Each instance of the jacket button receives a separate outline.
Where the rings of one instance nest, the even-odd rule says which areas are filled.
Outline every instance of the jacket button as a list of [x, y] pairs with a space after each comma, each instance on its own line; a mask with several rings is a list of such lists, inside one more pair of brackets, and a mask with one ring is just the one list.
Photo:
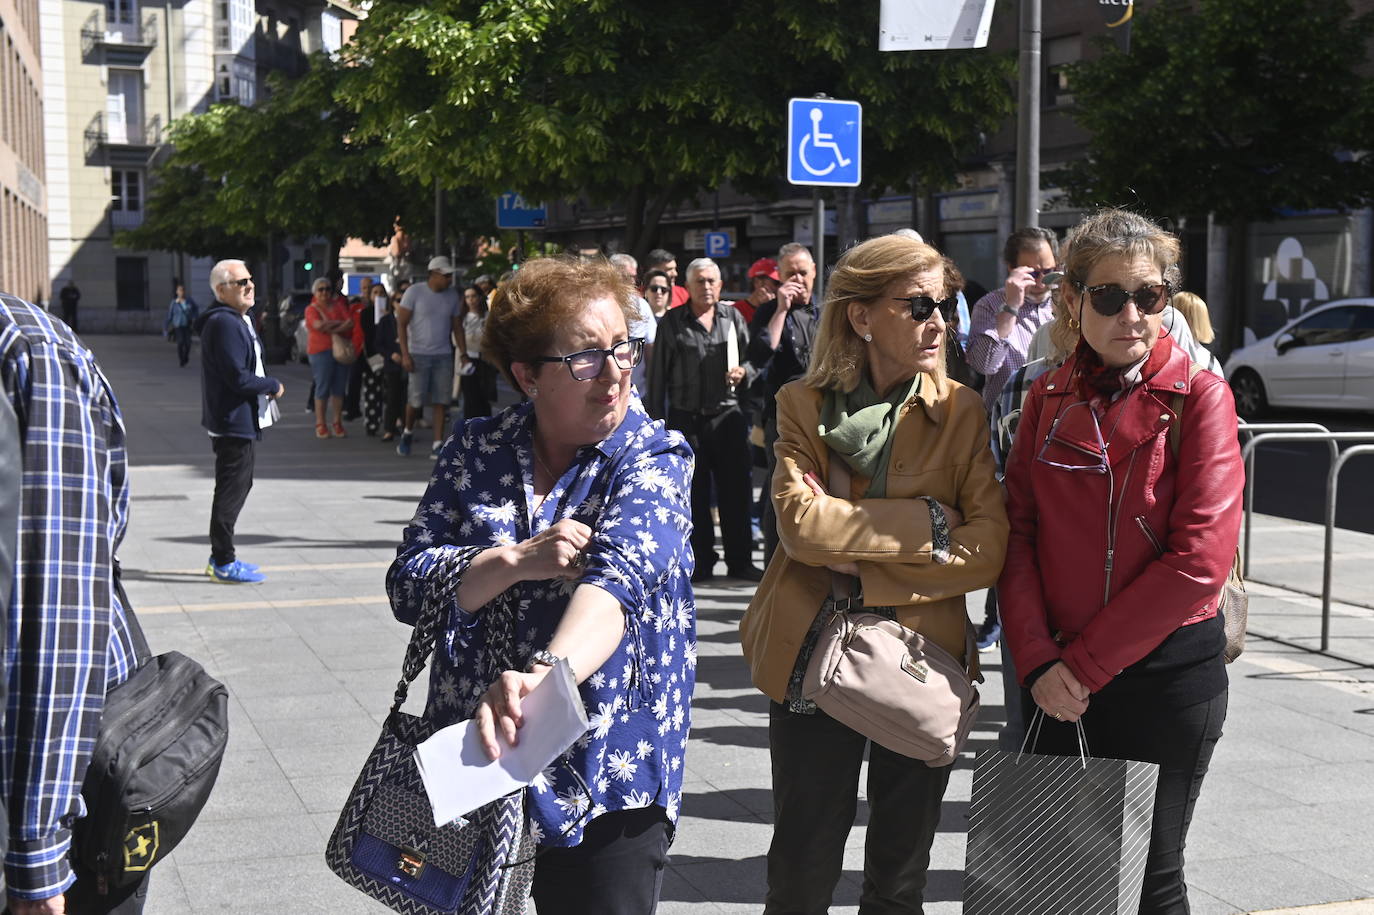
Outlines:
[[1181, 390], [1185, 388], [1185, 383], [1182, 381], [1176, 381], [1173, 385], [1175, 389]]
[[1159, 422], [1167, 423], [1171, 417], [1168, 414], [1161, 414], [1159, 418]]
[[902, 471], [904, 468], [904, 462], [898, 461], [895, 466], [896, 471]]
[[1053, 383], [1049, 383], [1051, 384], [1048, 384], [1046, 389], [1049, 390], [1054, 390], [1057, 386]]

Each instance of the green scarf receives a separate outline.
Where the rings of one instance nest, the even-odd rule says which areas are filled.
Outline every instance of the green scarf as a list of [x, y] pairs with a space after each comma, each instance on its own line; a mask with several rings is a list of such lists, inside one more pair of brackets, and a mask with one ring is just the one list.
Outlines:
[[[884, 498], [886, 491], [886, 473], [891, 451], [891, 435], [901, 405], [920, 390], [921, 375], [917, 374], [908, 386], [898, 385], [886, 399], [880, 398], [865, 377], [853, 392], [846, 393], [830, 390], [825, 391], [819, 422], [819, 433], [822, 440], [845, 460], [853, 472], [871, 479], [865, 498]], [[849, 494], [835, 494], [846, 498]]]

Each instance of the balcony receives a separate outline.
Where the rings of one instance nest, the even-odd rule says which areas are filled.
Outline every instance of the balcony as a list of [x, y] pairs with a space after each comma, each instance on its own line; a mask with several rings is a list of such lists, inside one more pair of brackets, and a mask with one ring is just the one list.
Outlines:
[[157, 44], [158, 21], [155, 13], [150, 13], [139, 23], [104, 23], [103, 11], [97, 10], [91, 13], [81, 30], [83, 57], [90, 58], [97, 50], [105, 50], [107, 62], [120, 63], [137, 63], [146, 57]]
[[140, 227], [144, 221], [144, 210], [112, 210], [110, 214], [111, 230], [131, 229]]
[[84, 132], [85, 152], [88, 160], [94, 160], [102, 151], [111, 162], [117, 159], [123, 162], [145, 162], [155, 148], [162, 143], [160, 115], [155, 115], [145, 122], [141, 122], [128, 119], [116, 120], [108, 118], [104, 111], [96, 114]]

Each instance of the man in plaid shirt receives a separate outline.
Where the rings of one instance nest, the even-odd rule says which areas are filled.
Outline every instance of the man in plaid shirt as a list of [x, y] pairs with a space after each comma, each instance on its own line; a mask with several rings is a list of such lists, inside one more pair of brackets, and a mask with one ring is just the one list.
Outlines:
[[72, 823], [86, 813], [80, 794], [108, 690], [129, 677], [136, 653], [114, 582], [115, 552], [125, 531], [128, 504], [127, 463], [123, 422], [110, 386], [92, 355], [64, 324], [23, 300], [0, 292], [0, 385], [22, 441], [17, 544], [4, 654], [9, 693], [0, 744], [0, 790], [9, 818], [5, 871], [9, 910], [16, 915], [35, 913], [141, 912], [146, 880], [120, 895], [98, 896], [93, 878], [69, 859]]

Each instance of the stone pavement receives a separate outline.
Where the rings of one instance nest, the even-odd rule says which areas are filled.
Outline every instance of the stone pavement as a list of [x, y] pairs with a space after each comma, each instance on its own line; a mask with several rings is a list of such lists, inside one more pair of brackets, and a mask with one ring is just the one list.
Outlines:
[[[255, 487], [238, 525], [241, 555], [263, 565], [269, 580], [260, 586], [221, 586], [204, 577], [213, 458], [199, 422], [198, 359], [178, 370], [172, 348], [155, 337], [93, 337], [90, 341], [116, 388], [129, 430], [133, 499], [129, 534], [121, 551], [129, 592], [156, 651], [178, 649], [200, 660], [231, 689], [231, 743], [215, 794], [191, 835], [152, 876], [149, 915], [213, 912], [383, 912], [326, 870], [322, 846], [387, 709], [409, 632], [390, 618], [382, 577], [429, 472], [426, 433], [419, 433], [414, 456], [404, 460], [351, 423], [349, 439], [318, 441], [301, 406], [308, 383], [305, 366], [274, 367], [288, 388], [282, 425], [269, 431], [259, 453]], [[1233, 668], [1230, 716], [1197, 810], [1188, 857], [1194, 912], [1203, 915], [1271, 910], [1356, 915], [1374, 913], [1374, 688], [1370, 543], [1341, 531], [1336, 594], [1346, 600], [1332, 624], [1348, 663], [1257, 639]], [[698, 596], [700, 663], [683, 814], [659, 911], [665, 913], [759, 912], [771, 818], [765, 699], [750, 686], [734, 632], [750, 590], [726, 586], [701, 589]], [[958, 913], [973, 753], [993, 745], [1002, 710], [999, 671], [993, 662], [984, 691], [984, 716], [952, 778], [932, 861], [927, 913]], [[1311, 591], [1312, 529], [1262, 517], [1256, 521], [1256, 576]], [[1308, 640], [1316, 623], [1309, 597], [1257, 584], [1251, 610], [1256, 630]], [[856, 913], [866, 809], [861, 803], [833, 912]], [[1318, 908], [1291, 908], [1350, 900], [1366, 901]], [[981, 613], [981, 594], [968, 602]]]

